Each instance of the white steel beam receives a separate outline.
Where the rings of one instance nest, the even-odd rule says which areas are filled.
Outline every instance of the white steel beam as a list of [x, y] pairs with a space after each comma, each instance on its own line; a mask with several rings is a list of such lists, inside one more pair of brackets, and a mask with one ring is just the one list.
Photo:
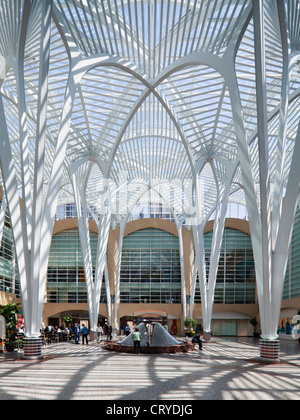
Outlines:
[[105, 271], [105, 283], [107, 302], [108, 321], [109, 322], [111, 326], [112, 324], [112, 315], [111, 298], [110, 285], [108, 269], [107, 255], [104, 269]]
[[[90, 328], [95, 331], [97, 326], [98, 320], [98, 316], [100, 300], [103, 275], [105, 269], [106, 261], [106, 255], [110, 225], [111, 215], [108, 208], [106, 213], [100, 216], [100, 220], [97, 221], [98, 231], [97, 252], [95, 273], [94, 290], [94, 297], [93, 301], [94, 311], [94, 318]], [[108, 303], [109, 299], [107, 299], [107, 306], [109, 307]]]
[[197, 277], [198, 273], [197, 269], [197, 265], [194, 263], [193, 271], [193, 275], [191, 287], [190, 303], [189, 310], [189, 317], [192, 318], [193, 318], [193, 313], [195, 301], [195, 294]]
[[120, 281], [121, 263], [122, 255], [123, 243], [123, 239], [126, 225], [126, 221], [122, 221], [120, 225], [119, 234], [118, 254], [117, 265], [115, 284], [114, 310], [113, 323], [112, 328], [113, 326], [113, 330], [114, 336], [117, 332], [117, 330], [118, 324], [117, 326], [118, 314], [118, 309], [120, 301]]
[[264, 313], [262, 325], [262, 337], [266, 339], [271, 338], [271, 265], [272, 261], [271, 256], [271, 219], [270, 196], [269, 161], [267, 115], [267, 102], [265, 63], [265, 46], [264, 23], [264, 0], [253, 0], [254, 39], [255, 51], [256, 98], [257, 106], [258, 144], [259, 166], [260, 205], [261, 232], [262, 270], [263, 298], [261, 309]]
[[[257, 287], [257, 291], [260, 307], [263, 308], [263, 293], [262, 252], [261, 223], [257, 200], [255, 181], [248, 143], [247, 140], [245, 124], [237, 82], [235, 75], [233, 58], [229, 55], [226, 55], [224, 62], [224, 70], [223, 75], [226, 81], [229, 91], [232, 108], [234, 122], [234, 126], [236, 134], [239, 159], [243, 182], [243, 186], [245, 194], [246, 204], [248, 212], [249, 222], [253, 252], [255, 263], [255, 267]], [[264, 314], [262, 310], [261, 315], [262, 324], [264, 324]]]
[[[91, 251], [90, 240], [89, 223], [87, 211], [86, 197], [81, 190], [76, 174], [71, 174], [71, 177], [76, 207], [78, 224], [83, 262], [88, 301], [89, 312], [91, 327], [92, 332], [96, 330], [98, 315], [98, 311], [95, 315], [96, 308], [95, 307], [95, 284], [93, 278], [93, 268]], [[98, 303], [97, 310], [99, 307], [99, 301]]]
[[6, 207], [7, 209], [6, 201], [4, 193], [3, 192], [2, 200], [0, 208], [0, 249], [1, 247], [1, 246], [3, 234], [5, 219]]
[[186, 288], [185, 274], [184, 255], [184, 248], [183, 244], [182, 227], [183, 219], [179, 220], [176, 217], [176, 225], [178, 234], [179, 244], [180, 263], [181, 271], [181, 288], [182, 304], [183, 316], [183, 320], [186, 320], [187, 316], [187, 309]]
[[234, 173], [229, 167], [227, 173], [226, 183], [223, 187], [223, 191], [219, 192], [217, 201], [216, 206], [216, 215], [214, 221], [213, 234], [211, 248], [210, 264], [209, 268], [208, 283], [208, 295], [207, 312], [208, 310], [207, 318], [211, 323], [213, 309], [214, 297], [217, 275], [220, 253], [223, 237], [225, 222], [226, 213], [232, 181]]
[[30, 265], [30, 255], [28, 249], [28, 244], [26, 232], [26, 224], [21, 209], [16, 172], [11, 151], [9, 137], [3, 104], [2, 96], [0, 94], [0, 125], [2, 130], [1, 134], [0, 149], [0, 163], [4, 186], [4, 191], [6, 198], [6, 202], [9, 210], [15, 249], [18, 265], [22, 302], [24, 317], [27, 321], [28, 326], [30, 326], [31, 320], [29, 310], [30, 300], [30, 296], [28, 292], [27, 284], [29, 277], [28, 269], [29, 269], [27, 261]]
[[204, 236], [204, 227], [205, 221], [203, 215], [203, 205], [204, 207], [203, 199], [200, 188], [200, 179], [198, 173], [197, 176], [195, 186], [196, 208], [196, 223], [192, 226], [195, 250], [195, 264], [197, 269], [199, 280], [201, 299], [203, 326], [205, 334], [210, 335], [211, 332], [210, 327], [210, 320], [208, 317], [208, 290], [207, 286], [206, 265], [205, 257]]
[[286, 143], [287, 139], [286, 137], [288, 114], [288, 104], [289, 96], [290, 76], [289, 59], [291, 50], [288, 36], [288, 32], [286, 23], [285, 6], [285, 2], [282, 0], [277, 0], [278, 12], [280, 27], [280, 31], [282, 43], [283, 65], [282, 75], [281, 96], [280, 110], [278, 134], [276, 165], [276, 169], [274, 183], [274, 188], [272, 212], [272, 250], [274, 250], [276, 244], [282, 208], [283, 194], [284, 170], [286, 151]]
[[26, 113], [25, 85], [24, 80], [24, 59], [27, 30], [30, 13], [30, 0], [24, 0], [23, 10], [20, 31], [19, 35], [17, 56], [16, 65], [16, 74], [18, 89], [18, 100], [19, 122], [20, 144], [21, 151], [20, 152], [20, 156], [22, 176], [22, 210], [26, 221], [27, 231], [26, 233], [28, 236], [27, 240], [29, 249], [31, 249], [31, 238], [32, 216], [32, 200], [31, 189], [29, 153], [28, 142], [27, 111]]
[[208, 307], [207, 284], [206, 271], [205, 250], [204, 245], [203, 224], [192, 225], [195, 251], [195, 269], [198, 273], [199, 283], [200, 287], [201, 301], [202, 312], [203, 326], [204, 332], [209, 336], [211, 332], [210, 325], [210, 320], [208, 317]]
[[27, 285], [30, 295], [32, 316], [31, 317], [31, 326], [27, 325], [27, 331], [30, 330], [30, 336], [35, 335], [39, 336], [41, 326], [40, 324], [39, 313], [43, 304], [44, 294], [44, 290], [41, 290], [40, 275], [41, 244], [42, 240], [43, 207], [44, 193], [43, 189], [45, 165], [45, 151], [46, 135], [47, 113], [48, 89], [48, 77], [49, 71], [50, 49], [51, 19], [52, 0], [45, 0], [42, 4], [41, 35], [40, 56], [39, 81], [38, 93], [37, 112], [36, 142], [34, 180], [33, 185], [32, 220], [31, 253], [31, 278]]

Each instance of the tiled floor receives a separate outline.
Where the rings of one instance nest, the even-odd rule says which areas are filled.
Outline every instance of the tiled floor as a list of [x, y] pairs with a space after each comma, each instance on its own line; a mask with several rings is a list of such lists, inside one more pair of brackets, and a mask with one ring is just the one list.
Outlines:
[[161, 400], [165, 401], [176, 400], [287, 400], [300, 399], [300, 346], [295, 342], [285, 342], [281, 344], [280, 362], [276, 364], [262, 364], [259, 360], [258, 342], [250, 338], [235, 340], [236, 339], [213, 338], [210, 343], [205, 343], [201, 352], [196, 348], [193, 352], [182, 354], [143, 354], [139, 355], [109, 352], [95, 343], [91, 343], [87, 346], [70, 343], [51, 344], [43, 349], [43, 359], [35, 360], [25, 360], [15, 354], [0, 354], [0, 400], [22, 399], [31, 400], [81, 400], [85, 399], [108, 400]]

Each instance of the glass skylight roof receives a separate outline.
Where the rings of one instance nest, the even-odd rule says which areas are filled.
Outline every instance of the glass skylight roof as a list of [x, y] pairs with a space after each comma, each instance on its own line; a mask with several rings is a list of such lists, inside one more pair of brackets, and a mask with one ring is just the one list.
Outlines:
[[[101, 198], [107, 181], [119, 191], [125, 188], [128, 201], [117, 208], [116, 220], [124, 219], [147, 189], [178, 181], [183, 185], [199, 175], [204, 217], [209, 218], [229, 175], [228, 168], [236, 168], [232, 180], [230, 201], [245, 205], [238, 144], [237, 123], [227, 78], [231, 77], [236, 81], [243, 119], [243, 126], [249, 146], [252, 170], [258, 187], [258, 163], [256, 85], [254, 35], [251, 0], [112, 0], [53, 0], [50, 48], [50, 62], [47, 81], [48, 89], [44, 190], [47, 191], [66, 95], [71, 74], [77, 80], [71, 109], [72, 114], [58, 205], [74, 200], [71, 184], [71, 174], [75, 172], [80, 187], [86, 194], [88, 205], [94, 209], [101, 207]], [[27, 117], [27, 148], [32, 183], [35, 169], [34, 152], [36, 145], [36, 134], [40, 55], [39, 49], [41, 30], [40, 23], [41, 1], [33, 1], [25, 46], [24, 78], [25, 98], [21, 98], [18, 83], [19, 72], [16, 47], [22, 24], [21, 15], [23, 1], [3, 0], [0, 10], [0, 83], [11, 146], [21, 194], [22, 179], [22, 163], [20, 148], [19, 112], [24, 103]], [[275, 179], [284, 65], [280, 25], [276, 2], [265, 0], [265, 51], [267, 107], [269, 122], [269, 137], [270, 183]], [[291, 51], [288, 112], [284, 164], [284, 181], [288, 175], [299, 121], [300, 57], [299, 0], [286, 0], [287, 26]], [[188, 206], [166, 189], [161, 191], [162, 202], [169, 205], [176, 214], [188, 217]], [[234, 60], [234, 75], [228, 75], [228, 70], [224, 68], [225, 58]]]

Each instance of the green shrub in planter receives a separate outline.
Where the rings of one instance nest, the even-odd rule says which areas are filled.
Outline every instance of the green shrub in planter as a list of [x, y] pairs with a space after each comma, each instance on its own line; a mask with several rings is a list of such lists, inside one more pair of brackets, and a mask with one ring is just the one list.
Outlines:
[[14, 343], [17, 331], [17, 319], [16, 315], [20, 313], [20, 304], [18, 303], [9, 303], [11, 304], [4, 305], [0, 305], [0, 315], [1, 315], [5, 318], [6, 326], [6, 332], [5, 349], [8, 351], [13, 351], [14, 349]]
[[[187, 318], [184, 322], [184, 325], [186, 329], [187, 329], [186, 334], [188, 337], [192, 337], [194, 336], [195, 332], [194, 330], [197, 324], [198, 324], [198, 320], [197, 322], [196, 319], [191, 318]], [[193, 335], [188, 335], [188, 332], [192, 333]]]

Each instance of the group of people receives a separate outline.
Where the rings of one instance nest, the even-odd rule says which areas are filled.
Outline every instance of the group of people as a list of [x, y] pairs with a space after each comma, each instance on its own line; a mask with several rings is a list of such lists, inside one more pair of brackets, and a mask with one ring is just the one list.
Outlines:
[[[112, 326], [108, 323], [107, 323], [104, 328], [99, 324], [98, 323], [96, 331], [97, 337], [97, 343], [100, 343], [102, 339], [102, 335], [105, 334], [107, 335], [107, 341], [110, 341], [112, 338]], [[105, 332], [104, 330], [105, 327]]]
[[[139, 330], [136, 326], [132, 334], [132, 337], [134, 345], [134, 352], [138, 354], [140, 354], [140, 350], [141, 334], [139, 331]], [[124, 329], [125, 335], [128, 336], [130, 335], [131, 331], [131, 329], [129, 325], [127, 324]]]
[[86, 343], [87, 346], [88, 344], [88, 337], [89, 331], [85, 324], [82, 324], [82, 326], [80, 329], [80, 324], [75, 324], [74, 329], [75, 340], [75, 344], [79, 344], [79, 339], [81, 334], [82, 336], [82, 344]]
[[[135, 328], [134, 332], [132, 333], [132, 337], [134, 345], [134, 353], [140, 354], [140, 350], [141, 334], [138, 328]], [[202, 341], [201, 336], [202, 335], [198, 334], [194, 336], [192, 340], [193, 343], [197, 343], [199, 346], [199, 350], [202, 350]], [[149, 325], [147, 329], [148, 339], [148, 341], [150, 345], [151, 335], [153, 331], [151, 328], [153, 328], [153, 326]]]
[[[141, 334], [139, 330], [137, 326], [132, 334], [132, 337], [134, 345], [134, 353], [140, 354], [140, 350]], [[203, 344], [201, 337], [202, 335], [199, 333], [194, 336], [192, 340], [192, 343], [200, 345], [199, 346], [199, 350], [202, 350]], [[155, 325], [148, 324], [146, 327], [147, 328], [148, 342], [150, 346], [151, 338], [153, 333], [153, 329]], [[126, 327], [125, 330], [126, 332]]]
[[[82, 343], [88, 345], [88, 341], [89, 331], [86, 325], [83, 323], [80, 329], [80, 324], [75, 324], [74, 329], [75, 344], [79, 344], [81, 334], [82, 338]], [[97, 325], [96, 334], [97, 343], [100, 344], [103, 335], [106, 334], [109, 342], [112, 338], [112, 326], [108, 323], [103, 327], [99, 324]], [[133, 341], [134, 345], [134, 353], [140, 354], [141, 350], [140, 346], [141, 340], [141, 334], [138, 327], [135, 327], [132, 336]], [[199, 350], [202, 350], [202, 340], [200, 334], [196, 334], [192, 340], [193, 343], [197, 343], [199, 346]], [[149, 324], [145, 327], [147, 328], [148, 342], [150, 346], [150, 344], [154, 326]], [[51, 324], [45, 329], [45, 333], [62, 332], [60, 328], [56, 327], [54, 328]], [[67, 336], [71, 338], [72, 329], [67, 327], [64, 331]], [[131, 329], [129, 325], [126, 325], [125, 330], [126, 337], [131, 333]]]
[[[48, 339], [48, 343], [51, 343], [51, 337], [64, 337], [68, 340], [70, 340], [74, 333], [75, 344], [79, 344], [81, 335], [82, 339], [82, 344], [88, 345], [89, 337], [89, 331], [88, 327], [84, 324], [80, 325], [81, 324], [75, 324], [74, 327], [74, 332], [71, 327], [65, 327], [67, 328], [59, 327], [55, 327], [50, 323], [44, 330], [45, 335]], [[96, 331], [97, 339], [97, 343], [100, 344], [103, 334], [107, 334], [107, 339], [108, 341], [112, 339], [112, 326], [108, 323], [103, 327], [98, 323]]]
[[[110, 341], [112, 338], [112, 328], [111, 326], [108, 322], [104, 327], [104, 329], [99, 323], [97, 326], [96, 331], [97, 343], [100, 344], [103, 334], [106, 333], [107, 337], [107, 341]], [[82, 344], [86, 343], [87, 345], [88, 343], [88, 337], [89, 331], [87, 327], [83, 324], [80, 330], [79, 323], [77, 327], [75, 325], [74, 333], [75, 331], [75, 344], [79, 344], [79, 336], [82, 335]]]
[[[134, 345], [134, 353], [140, 354], [141, 350], [140, 349], [141, 338], [141, 334], [138, 327], [136, 327], [133, 332], [132, 335], [132, 337]], [[151, 343], [151, 342], [153, 331], [155, 324], [147, 324], [146, 327], [148, 339], [147, 345], [149, 346]], [[129, 335], [130, 331], [130, 327], [129, 329], [129, 333], [125, 335]], [[126, 332], [126, 326], [125, 328], [125, 334]]]
[[51, 344], [52, 340], [54, 341], [58, 340], [59, 341], [66, 341], [71, 340], [72, 334], [72, 330], [70, 327], [56, 326], [55, 327], [51, 324], [49, 324], [44, 330], [43, 332], [41, 329], [41, 333], [44, 333], [44, 337], [46, 341], [47, 339], [48, 344]]

